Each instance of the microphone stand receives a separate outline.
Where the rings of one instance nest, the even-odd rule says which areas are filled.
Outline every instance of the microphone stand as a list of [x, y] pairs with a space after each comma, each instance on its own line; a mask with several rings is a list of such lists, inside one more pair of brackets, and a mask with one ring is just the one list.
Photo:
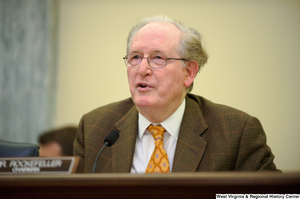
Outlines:
[[98, 154], [94, 163], [92, 173], [94, 173], [96, 168], [97, 162], [100, 155], [104, 149], [105, 147], [109, 145], [109, 142], [105, 142], [104, 145], [100, 150]]

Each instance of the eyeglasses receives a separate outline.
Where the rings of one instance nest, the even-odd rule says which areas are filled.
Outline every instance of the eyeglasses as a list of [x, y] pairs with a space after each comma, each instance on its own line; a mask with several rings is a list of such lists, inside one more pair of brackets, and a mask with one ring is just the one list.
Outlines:
[[183, 58], [166, 58], [165, 56], [157, 54], [150, 55], [147, 57], [143, 57], [137, 54], [130, 54], [123, 57], [126, 66], [132, 68], [138, 68], [143, 59], [147, 59], [148, 64], [153, 68], [162, 68], [166, 66], [169, 59], [170, 60], [180, 60], [187, 61], [187, 59]]

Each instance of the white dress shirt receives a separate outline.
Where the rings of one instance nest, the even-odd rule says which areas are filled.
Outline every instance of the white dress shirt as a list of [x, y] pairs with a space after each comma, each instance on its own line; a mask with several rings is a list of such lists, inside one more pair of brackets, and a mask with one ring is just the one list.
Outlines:
[[[144, 116], [139, 113], [138, 126], [138, 135], [136, 140], [136, 144], [131, 171], [131, 173], [145, 173], [147, 167], [150, 159], [155, 147], [154, 140], [150, 133], [147, 129], [150, 124], [159, 125], [155, 123], [152, 123], [145, 118]], [[167, 130], [164, 134], [164, 147], [168, 155], [169, 162], [170, 172], [172, 171], [173, 162], [175, 153], [176, 146], [179, 133], [180, 127], [184, 112], [185, 108], [185, 98], [184, 100], [178, 109], [167, 119], [160, 124]]]

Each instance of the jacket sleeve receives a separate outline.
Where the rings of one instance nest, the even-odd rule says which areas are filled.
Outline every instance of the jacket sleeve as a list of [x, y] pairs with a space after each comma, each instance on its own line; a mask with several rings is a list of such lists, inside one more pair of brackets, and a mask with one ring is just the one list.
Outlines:
[[274, 156], [271, 151], [270, 147], [266, 144], [266, 136], [262, 126], [258, 119], [254, 117], [249, 117], [244, 126], [243, 132], [242, 133], [238, 151], [237, 159], [234, 170], [239, 171], [278, 171], [273, 161], [274, 160]]
[[81, 158], [80, 162], [81, 163], [77, 166], [82, 167], [78, 169], [80, 170], [84, 170], [83, 165], [84, 165], [85, 155], [85, 148], [84, 135], [83, 126], [85, 114], [81, 119], [79, 124], [78, 127], [77, 133], [74, 141], [73, 150], [73, 155]]

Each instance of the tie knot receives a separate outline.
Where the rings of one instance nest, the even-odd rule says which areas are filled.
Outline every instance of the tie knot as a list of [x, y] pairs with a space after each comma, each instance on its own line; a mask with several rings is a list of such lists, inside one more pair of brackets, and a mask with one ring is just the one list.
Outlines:
[[163, 136], [165, 131], [164, 127], [163, 127], [160, 125], [155, 126], [151, 125], [149, 125], [148, 130], [151, 134], [153, 136], [154, 140], [160, 139], [163, 140]]

